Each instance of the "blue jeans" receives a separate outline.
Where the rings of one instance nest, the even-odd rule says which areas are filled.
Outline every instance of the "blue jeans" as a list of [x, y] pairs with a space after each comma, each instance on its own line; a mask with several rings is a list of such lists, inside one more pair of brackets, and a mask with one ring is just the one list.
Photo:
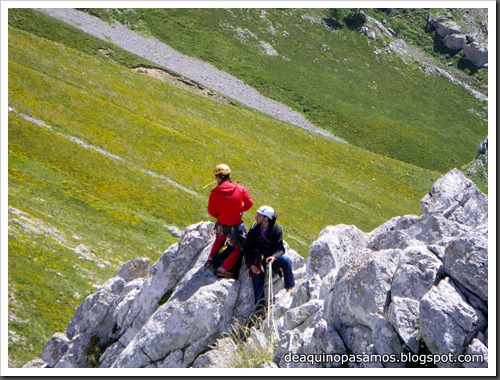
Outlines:
[[[289, 257], [283, 255], [273, 262], [272, 267], [273, 271], [277, 270], [281, 268], [283, 271], [283, 273], [285, 288], [292, 288], [295, 284], [292, 263]], [[265, 283], [266, 275], [269, 276], [264, 272], [253, 276], [252, 281], [254, 292], [255, 310], [260, 310], [265, 308]], [[267, 271], [267, 265], [265, 269]]]

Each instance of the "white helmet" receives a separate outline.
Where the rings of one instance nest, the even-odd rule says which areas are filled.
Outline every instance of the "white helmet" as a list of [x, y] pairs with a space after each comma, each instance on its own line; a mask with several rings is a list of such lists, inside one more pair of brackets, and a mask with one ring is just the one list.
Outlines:
[[261, 206], [257, 211], [257, 213], [262, 214], [260, 215], [266, 216], [270, 219], [274, 219], [277, 216], [273, 208], [269, 206]]

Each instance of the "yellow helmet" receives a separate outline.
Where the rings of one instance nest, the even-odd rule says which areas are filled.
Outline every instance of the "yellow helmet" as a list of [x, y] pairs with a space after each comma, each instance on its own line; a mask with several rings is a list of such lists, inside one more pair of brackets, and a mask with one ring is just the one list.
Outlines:
[[228, 165], [224, 164], [218, 164], [214, 170], [214, 175], [228, 175], [232, 172], [231, 171]]

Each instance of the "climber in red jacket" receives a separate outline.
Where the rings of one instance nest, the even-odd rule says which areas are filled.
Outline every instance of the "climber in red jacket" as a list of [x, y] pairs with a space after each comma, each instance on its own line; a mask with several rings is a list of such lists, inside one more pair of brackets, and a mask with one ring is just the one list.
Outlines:
[[216, 238], [205, 266], [212, 267], [214, 255], [220, 251], [228, 238], [234, 249], [217, 270], [217, 275], [224, 277], [234, 277], [241, 261], [241, 251], [246, 237], [247, 229], [242, 219], [242, 214], [253, 206], [253, 200], [246, 188], [237, 182], [232, 182], [230, 176], [231, 172], [230, 167], [224, 164], [220, 164], [214, 170], [214, 174], [216, 178], [218, 186], [211, 191], [208, 202], [208, 211], [211, 216], [217, 219], [215, 227]]

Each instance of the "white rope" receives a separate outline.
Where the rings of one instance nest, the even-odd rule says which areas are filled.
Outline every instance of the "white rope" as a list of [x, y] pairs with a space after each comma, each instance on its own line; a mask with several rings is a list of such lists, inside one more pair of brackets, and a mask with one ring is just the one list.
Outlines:
[[275, 335], [275, 337], [278, 337], [278, 332], [277, 328], [275, 324], [274, 312], [274, 308], [272, 306], [273, 289], [272, 274], [272, 264], [273, 263], [269, 262], [268, 267], [268, 310], [267, 327], [270, 328], [270, 323], [272, 322]]
[[270, 261], [268, 264], [268, 306], [267, 304], [268, 312], [268, 319], [267, 317], [268, 323], [268, 329], [270, 326], [270, 320], [272, 316], [271, 313], [272, 292], [272, 264]]
[[216, 183], [218, 182], [216, 181], [212, 181], [214, 182], [211, 182], [203, 187], [203, 189], [207, 188], [207, 187]]

